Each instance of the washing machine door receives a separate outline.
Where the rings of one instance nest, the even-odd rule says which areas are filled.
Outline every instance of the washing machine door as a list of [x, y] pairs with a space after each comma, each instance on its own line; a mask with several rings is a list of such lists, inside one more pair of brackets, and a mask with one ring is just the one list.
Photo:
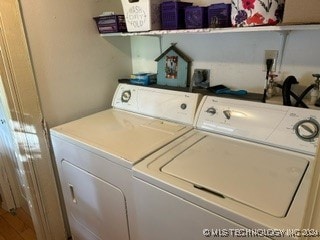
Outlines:
[[309, 162], [307, 156], [304, 155], [245, 141], [223, 137], [216, 135], [207, 135], [184, 151], [177, 155], [172, 157], [161, 169], [162, 172], [191, 183], [197, 188], [241, 203], [277, 217], [284, 217], [289, 209], [290, 205], [301, 182]]

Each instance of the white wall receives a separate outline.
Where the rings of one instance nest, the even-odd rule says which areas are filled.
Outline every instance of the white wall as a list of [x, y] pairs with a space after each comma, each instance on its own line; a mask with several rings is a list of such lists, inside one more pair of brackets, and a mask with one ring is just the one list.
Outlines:
[[[163, 51], [167, 49], [171, 43], [176, 42], [178, 48], [184, 52], [193, 59], [192, 68], [203, 68], [210, 69], [211, 73], [210, 79], [211, 85], [223, 84], [236, 89], [246, 89], [252, 92], [262, 93], [265, 79], [264, 64], [264, 49], [281, 50], [282, 36], [279, 32], [247, 32], [245, 33], [202, 34], [184, 35], [165, 35], [162, 40]], [[289, 34], [283, 58], [283, 62], [281, 70], [279, 74], [278, 80], [283, 80], [290, 75], [295, 75], [300, 83], [300, 85], [308, 85], [312, 83], [314, 79], [311, 74], [320, 72], [320, 31], [294, 31]], [[159, 39], [155, 37], [144, 37], [143, 42], [141, 37], [132, 37], [132, 41], [133, 71], [137, 72], [142, 71], [157, 71], [155, 60], [160, 54], [160, 48]], [[153, 46], [147, 48], [144, 46]]]
[[117, 0], [53, 0], [20, 0], [28, 40], [43, 112], [49, 127], [54, 126], [109, 107], [117, 83], [117, 79], [126, 76], [131, 73], [130, 39], [126, 38], [111, 38], [107, 40], [100, 37], [92, 17], [100, 15], [103, 11], [110, 10], [118, 13], [122, 12], [121, 2]]

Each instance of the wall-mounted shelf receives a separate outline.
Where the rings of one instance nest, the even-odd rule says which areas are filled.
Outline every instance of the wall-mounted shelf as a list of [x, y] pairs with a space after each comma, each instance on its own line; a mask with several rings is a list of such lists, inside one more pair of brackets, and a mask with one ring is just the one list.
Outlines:
[[106, 38], [116, 36], [126, 37], [127, 36], [150, 36], [159, 37], [160, 41], [160, 52], [162, 52], [162, 37], [168, 35], [208, 35], [212, 34], [235, 33], [245, 33], [268, 32], [274, 32], [278, 33], [282, 35], [281, 46], [279, 50], [278, 63], [278, 72], [281, 72], [283, 57], [284, 55], [287, 38], [290, 33], [294, 31], [305, 31], [320, 30], [320, 24], [306, 24], [304, 25], [288, 25], [266, 26], [240, 27], [220, 28], [189, 29], [169, 30], [157, 30], [145, 32], [136, 32], [114, 33], [100, 34], [100, 36]]
[[233, 33], [256, 32], [284, 32], [291, 31], [314, 30], [320, 30], [320, 24], [314, 24], [310, 25], [289, 25], [267, 26], [263, 26], [247, 27], [237, 28], [233, 27], [227, 28], [216, 28], [194, 29], [168, 30], [157, 30], [145, 32], [135, 32], [117, 33], [113, 33], [101, 34], [102, 37], [121, 36], [159, 36], [173, 34], [208, 34], [229, 33]]

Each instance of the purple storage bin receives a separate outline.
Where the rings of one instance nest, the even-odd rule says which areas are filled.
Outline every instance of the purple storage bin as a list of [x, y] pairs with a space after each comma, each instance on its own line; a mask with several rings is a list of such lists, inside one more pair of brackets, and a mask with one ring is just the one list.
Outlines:
[[206, 7], [192, 6], [190, 6], [185, 8], [185, 20], [186, 28], [190, 29], [203, 28], [207, 28], [208, 26], [208, 8]]
[[101, 16], [95, 17], [93, 19], [95, 20], [98, 30], [100, 34], [106, 33], [123, 32], [127, 32], [127, 29], [124, 15], [109, 15], [105, 16]]
[[161, 23], [162, 29], [167, 30], [181, 29], [185, 28], [184, 11], [186, 6], [192, 6], [192, 4], [193, 3], [168, 1], [169, 2], [163, 2], [161, 5]]
[[221, 3], [217, 4], [213, 4], [208, 7], [208, 27], [213, 28], [220, 27], [218, 28], [229, 27], [231, 26], [231, 4], [228, 4]]

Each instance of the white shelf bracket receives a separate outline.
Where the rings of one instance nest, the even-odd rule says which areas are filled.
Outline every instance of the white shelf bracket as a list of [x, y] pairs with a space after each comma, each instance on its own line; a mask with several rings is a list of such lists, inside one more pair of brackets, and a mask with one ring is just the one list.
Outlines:
[[159, 41], [160, 54], [164, 53], [163, 52], [163, 35], [158, 35]]
[[281, 73], [282, 69], [282, 65], [285, 53], [287, 39], [289, 35], [291, 32], [291, 30], [283, 30], [285, 31], [280, 31], [280, 33], [282, 37], [280, 52], [279, 59], [278, 73]]

